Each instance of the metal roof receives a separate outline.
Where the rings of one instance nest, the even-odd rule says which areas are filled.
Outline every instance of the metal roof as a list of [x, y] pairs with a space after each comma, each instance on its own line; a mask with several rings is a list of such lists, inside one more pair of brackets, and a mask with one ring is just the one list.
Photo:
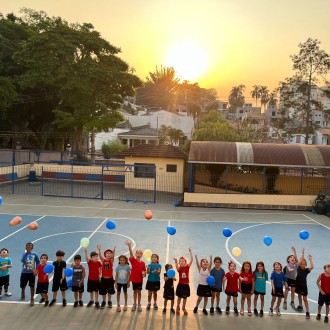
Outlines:
[[330, 167], [330, 146], [324, 145], [281, 144], [230, 142], [208, 141], [192, 141], [188, 161], [190, 163], [210, 163], [250, 165], [297, 167]]

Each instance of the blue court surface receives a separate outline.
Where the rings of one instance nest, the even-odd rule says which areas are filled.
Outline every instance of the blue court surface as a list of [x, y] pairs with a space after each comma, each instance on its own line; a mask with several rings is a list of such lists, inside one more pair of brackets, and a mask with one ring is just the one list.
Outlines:
[[[20, 259], [25, 247], [25, 242], [34, 242], [34, 252], [40, 254], [47, 253], [50, 261], [54, 261], [56, 251], [60, 249], [65, 251], [65, 259], [70, 265], [75, 254], [81, 254], [84, 261], [84, 252], [80, 245], [81, 237], [90, 238], [89, 252], [96, 249], [96, 244], [102, 244], [102, 250], [116, 246], [116, 256], [129, 253], [124, 241], [131, 240], [134, 248], [149, 249], [158, 254], [164, 271], [166, 262], [173, 263], [173, 258], [182, 256], [189, 257], [188, 247], [192, 247], [193, 255], [197, 254], [199, 258], [213, 256], [220, 256], [224, 262], [222, 266], [227, 272], [229, 259], [237, 263], [237, 271], [240, 271], [242, 262], [246, 259], [250, 260], [254, 269], [256, 261], [263, 260], [270, 276], [273, 261], [279, 261], [285, 266], [287, 256], [291, 253], [291, 246], [295, 246], [300, 258], [302, 248], [305, 248], [305, 256], [312, 255], [315, 267], [308, 277], [310, 309], [312, 313], [316, 313], [318, 293], [316, 279], [323, 270], [323, 265], [329, 262], [327, 248], [330, 237], [329, 227], [313, 219], [310, 213], [243, 211], [229, 212], [225, 211], [177, 208], [173, 211], [155, 211], [153, 219], [147, 222], [142, 209], [132, 210], [117, 209], [112, 218], [99, 217], [57, 216], [44, 215], [1, 214], [0, 248], [7, 247], [14, 266], [10, 269], [10, 290], [13, 294], [12, 297], [2, 297], [1, 302], [20, 302], [20, 293], [19, 282], [21, 267]], [[198, 274], [194, 259], [190, 274], [192, 296], [188, 299], [187, 308], [193, 308], [195, 304]], [[7, 225], [15, 215], [20, 215], [23, 220], [22, 224], [14, 227]], [[33, 232], [25, 227], [32, 221], [37, 221], [40, 227]], [[109, 231], [104, 224], [110, 219], [116, 222], [116, 229]], [[265, 311], [269, 308], [271, 288], [268, 284], [265, 305]], [[223, 228], [230, 228], [234, 234], [227, 239], [222, 233]], [[177, 231], [175, 235], [168, 235], [166, 229], [168, 225], [174, 226]], [[299, 236], [300, 230], [306, 230], [310, 235], [308, 239], [302, 240]], [[272, 237], [273, 242], [269, 247], [264, 244], [263, 239], [266, 235]], [[235, 258], [231, 252], [234, 247], [239, 247], [243, 253]], [[85, 280], [84, 304], [88, 302], [90, 296], [86, 291], [87, 278]], [[73, 294], [69, 288], [67, 292], [67, 301], [73, 303]], [[163, 306], [162, 289], [158, 297], [158, 305]], [[221, 307], [225, 308], [225, 294], [221, 293]], [[147, 291], [144, 290], [142, 302], [144, 306], [147, 301]], [[129, 305], [132, 305], [132, 292], [129, 288]], [[287, 313], [296, 312], [289, 307]], [[115, 296], [111, 300], [116, 303]], [[51, 299], [51, 284], [49, 291]], [[297, 306], [298, 302], [297, 296], [295, 300]]]

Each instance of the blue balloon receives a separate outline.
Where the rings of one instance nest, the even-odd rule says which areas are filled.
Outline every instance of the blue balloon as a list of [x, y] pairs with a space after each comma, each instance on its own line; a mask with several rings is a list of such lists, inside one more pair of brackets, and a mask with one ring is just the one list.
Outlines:
[[72, 287], [72, 279], [69, 279], [67, 282], [67, 286], [70, 287]]
[[317, 212], [313, 209], [312, 212], [314, 214]]
[[265, 236], [263, 240], [266, 245], [269, 246], [272, 244], [272, 238], [268, 236]]
[[110, 220], [108, 222], [107, 220], [106, 227], [107, 229], [112, 230], [116, 228], [116, 223], [114, 221]]
[[206, 280], [208, 285], [213, 286], [215, 283], [215, 278], [212, 276], [208, 276]]
[[223, 229], [223, 235], [226, 237], [230, 237], [232, 234], [232, 230], [228, 228], [224, 228], [226, 229]]
[[2, 204], [3, 200], [1, 196], [0, 197], [0, 206]]
[[128, 198], [125, 199], [126, 202], [130, 202], [130, 199]]
[[176, 228], [172, 226], [168, 226], [167, 229], [167, 233], [170, 235], [175, 235], [176, 233]]
[[169, 269], [167, 272], [167, 276], [170, 278], [174, 278], [175, 276], [175, 271], [173, 269]]
[[146, 200], [144, 200], [144, 204], [147, 204], [149, 202]]
[[70, 277], [73, 275], [73, 271], [72, 268], [66, 268], [64, 272], [65, 276]]
[[54, 268], [55, 267], [51, 264], [47, 264], [44, 268], [44, 270], [43, 268], [44, 273], [48, 274], [53, 272]]
[[133, 203], [137, 203], [137, 199], [135, 199], [134, 198]]
[[301, 232], [300, 230], [299, 237], [304, 240], [305, 240], [309, 238], [309, 232], [305, 231], [307, 230], [302, 230]]

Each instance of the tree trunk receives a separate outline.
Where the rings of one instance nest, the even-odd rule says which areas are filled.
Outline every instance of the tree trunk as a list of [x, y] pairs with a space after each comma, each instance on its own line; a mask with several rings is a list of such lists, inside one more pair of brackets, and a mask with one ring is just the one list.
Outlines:
[[95, 132], [94, 127], [91, 132], [91, 162], [94, 163], [95, 163]]
[[309, 135], [310, 127], [311, 108], [311, 91], [312, 75], [312, 71], [310, 71], [308, 85], [308, 96], [306, 114], [306, 129], [305, 140], [305, 144], [308, 144]]

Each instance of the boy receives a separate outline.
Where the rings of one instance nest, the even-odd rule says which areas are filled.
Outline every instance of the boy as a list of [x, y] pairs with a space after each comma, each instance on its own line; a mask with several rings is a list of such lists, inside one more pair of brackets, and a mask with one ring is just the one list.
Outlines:
[[[79, 255], [75, 255], [74, 258], [74, 262], [72, 265], [73, 272], [72, 279], [72, 292], [74, 292], [74, 296], [75, 300], [73, 307], [76, 308], [79, 302], [79, 307], [80, 306], [83, 306], [82, 296], [84, 291], [84, 289], [85, 267], [81, 264], [81, 256]], [[78, 300], [79, 297], [79, 301]]]
[[25, 298], [25, 289], [28, 283], [29, 283], [31, 297], [30, 298], [30, 306], [33, 306], [34, 304], [35, 282], [35, 278], [34, 271], [36, 268], [40, 263], [39, 257], [36, 253], [32, 252], [33, 248], [33, 244], [31, 242], [27, 242], [29, 243], [26, 243], [26, 251], [22, 256], [21, 260], [22, 264], [22, 270], [20, 280], [21, 295], [21, 299], [24, 300]]
[[47, 264], [48, 259], [48, 255], [43, 253], [40, 257], [40, 263], [37, 267], [34, 272], [35, 276], [39, 275], [38, 276], [36, 294], [40, 294], [41, 296], [39, 303], [41, 303], [45, 302], [45, 306], [46, 308], [49, 304], [48, 296], [49, 280], [48, 274], [44, 273], [44, 268]]
[[141, 249], [136, 250], [135, 257], [134, 259], [131, 243], [130, 241], [126, 241], [125, 243], [128, 247], [129, 248], [130, 256], [129, 260], [131, 264], [132, 269], [130, 279], [132, 283], [133, 293], [133, 298], [134, 302], [131, 310], [135, 312], [137, 305], [136, 303], [138, 302], [138, 311], [140, 312], [142, 311], [141, 302], [141, 292], [143, 283], [143, 279], [146, 275], [146, 268], [145, 263], [141, 260], [143, 253]]
[[[293, 254], [288, 256], [287, 259], [287, 264], [284, 268], [283, 271], [287, 279], [287, 284], [291, 291], [291, 302], [290, 304], [293, 309], [295, 309], [294, 299], [295, 297], [295, 288], [296, 280], [298, 265], [298, 259], [295, 247], [291, 247]], [[284, 310], [287, 310], [287, 298], [290, 290], [286, 290], [284, 294], [284, 298], [283, 307]]]
[[58, 290], [60, 290], [62, 295], [62, 304], [64, 308], [67, 304], [66, 297], [66, 292], [65, 292], [68, 288], [65, 275], [66, 263], [63, 259], [65, 252], [59, 249], [56, 253], [56, 258], [57, 260], [53, 262], [54, 269], [53, 284], [52, 286], [53, 298], [49, 305], [49, 307], [53, 306], [56, 302], [57, 294]]
[[330, 264], [326, 264], [325, 266], [324, 264], [324, 273], [320, 274], [316, 282], [319, 289], [318, 306], [318, 312], [316, 317], [317, 321], [321, 319], [321, 311], [324, 304], [325, 302], [326, 307], [326, 311], [324, 319], [324, 323], [328, 323], [329, 321], [328, 316], [329, 312], [330, 298]]
[[2, 297], [2, 286], [4, 286], [5, 297], [6, 296], [11, 296], [11, 293], [8, 291], [9, 287], [9, 270], [12, 266], [12, 262], [10, 258], [8, 256], [9, 251], [5, 248], [2, 248], [0, 252], [0, 300]]
[[89, 271], [87, 286], [87, 290], [90, 294], [90, 300], [87, 305], [88, 308], [94, 304], [94, 292], [95, 294], [95, 307], [99, 309], [100, 305], [98, 301], [98, 296], [99, 286], [100, 274], [102, 266], [101, 262], [98, 258], [98, 253], [94, 251], [93, 250], [90, 254], [90, 259], [88, 256], [87, 248], [84, 249], [85, 255], [86, 261], [88, 265]]
[[108, 293], [108, 307], [112, 309], [112, 304], [111, 297], [115, 292], [114, 288], [113, 269], [114, 256], [115, 252], [115, 247], [112, 252], [112, 250], [108, 249], [104, 251], [104, 257], [102, 257], [101, 249], [101, 245], [99, 243], [97, 246], [99, 254], [102, 264], [102, 274], [100, 284], [100, 288], [99, 292], [102, 297], [102, 302], [100, 308], [104, 309], [106, 305], [106, 296]]

